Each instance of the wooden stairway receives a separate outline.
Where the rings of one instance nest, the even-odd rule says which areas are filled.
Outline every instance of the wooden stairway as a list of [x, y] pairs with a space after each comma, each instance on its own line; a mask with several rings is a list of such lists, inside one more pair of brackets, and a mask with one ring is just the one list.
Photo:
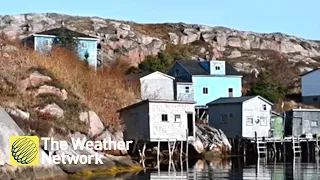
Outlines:
[[257, 138], [256, 140], [256, 144], [258, 157], [260, 157], [261, 154], [264, 154], [264, 156], [267, 156], [267, 142], [260, 138]]
[[292, 144], [293, 154], [295, 157], [297, 153], [298, 154], [301, 156], [301, 149], [299, 137], [295, 138], [296, 137], [292, 136]]

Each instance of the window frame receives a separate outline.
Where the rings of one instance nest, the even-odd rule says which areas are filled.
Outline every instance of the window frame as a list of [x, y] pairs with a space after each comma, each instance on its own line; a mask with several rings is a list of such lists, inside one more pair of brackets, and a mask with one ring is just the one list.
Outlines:
[[[319, 127], [319, 121], [317, 120], [310, 120], [310, 125], [312, 128]], [[315, 124], [317, 125], [313, 125], [313, 122], [317, 123]]]
[[[174, 114], [174, 122], [177, 123], [181, 123], [181, 114]], [[179, 121], [177, 121], [177, 117], [179, 117]]]
[[190, 93], [190, 87], [189, 86], [185, 86], [185, 93]]
[[[161, 114], [161, 122], [168, 122], [168, 114]], [[164, 117], [165, 117], [165, 118], [164, 119]], [[165, 119], [167, 120], [164, 120]]]
[[[269, 118], [265, 117], [259, 117], [260, 121], [260, 125], [263, 126], [267, 126], [268, 124], [267, 119]], [[263, 123], [264, 122], [266, 123]]]
[[209, 94], [209, 88], [207, 87], [203, 87], [203, 94]]
[[[252, 117], [246, 117], [246, 125], [249, 126], [254, 126], [254, 118]], [[248, 123], [249, 118], [250, 119], [252, 120], [252, 123]]]
[[228, 116], [229, 118], [228, 114], [220, 114], [221, 125], [222, 124], [228, 124]]

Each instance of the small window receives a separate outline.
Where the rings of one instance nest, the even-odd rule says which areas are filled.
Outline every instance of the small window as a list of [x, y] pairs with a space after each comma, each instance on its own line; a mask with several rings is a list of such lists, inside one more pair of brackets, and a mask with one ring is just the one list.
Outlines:
[[266, 104], [265, 105], [264, 103], [262, 107], [265, 112], [267, 109]]
[[215, 66], [216, 71], [217, 70], [220, 70], [220, 66]]
[[267, 126], [267, 118], [265, 117], [260, 117], [260, 122], [261, 126]]
[[229, 97], [233, 97], [233, 88], [228, 88], [228, 91]]
[[254, 118], [250, 117], [246, 119], [246, 125], [252, 126], [253, 124], [253, 119]]
[[318, 97], [316, 97], [312, 99], [314, 100], [312, 101], [317, 102], [318, 101]]
[[318, 121], [314, 120], [312, 121], [311, 122], [311, 127], [318, 127]]
[[81, 42], [81, 48], [87, 48], [87, 43], [85, 42]]
[[175, 122], [181, 122], [181, 115], [175, 115]]
[[175, 76], [179, 76], [179, 69], [176, 69], [175, 72]]
[[205, 87], [203, 89], [203, 94], [208, 94], [208, 89], [209, 88]]
[[166, 114], [162, 114], [162, 121], [163, 121], [167, 122], [168, 120], [168, 115]]
[[185, 92], [188, 93], [189, 93], [189, 87], [187, 85], [185, 88]]
[[221, 124], [227, 124], [228, 116], [227, 114], [222, 114], [221, 117]]

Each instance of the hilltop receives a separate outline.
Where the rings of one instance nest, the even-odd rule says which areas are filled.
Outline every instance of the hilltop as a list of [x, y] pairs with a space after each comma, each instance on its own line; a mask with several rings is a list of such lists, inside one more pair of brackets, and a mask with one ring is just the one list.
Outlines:
[[99, 37], [100, 41], [100, 45], [103, 50], [100, 56], [104, 64], [110, 65], [116, 63], [118, 59], [124, 60], [129, 65], [136, 66], [141, 62], [149, 55], [157, 55], [160, 51], [165, 51], [181, 58], [187, 57], [191, 59], [217, 59], [226, 60], [235, 66], [235, 68], [245, 74], [244, 81], [244, 95], [251, 81], [262, 71], [269, 71], [277, 80], [286, 85], [289, 94], [300, 94], [300, 88], [299, 75], [318, 66], [320, 61], [320, 41], [312, 40], [308, 40], [280, 33], [268, 33], [270, 34], [241, 31], [220, 26], [214, 27], [193, 24], [177, 23], [151, 24], [140, 24], [133, 22], [105, 19], [98, 17], [90, 17], [72, 16], [63, 14], [49, 13], [41, 14], [28, 14], [0, 16], [2, 26], [0, 30], [10, 38], [18, 37], [20, 39], [32, 33], [42, 31], [61, 26], [62, 20], [66, 27], [89, 35]]

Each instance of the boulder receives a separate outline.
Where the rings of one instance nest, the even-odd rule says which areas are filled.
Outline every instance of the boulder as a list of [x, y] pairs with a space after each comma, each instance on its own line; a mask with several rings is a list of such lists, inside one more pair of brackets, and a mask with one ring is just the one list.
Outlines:
[[18, 86], [19, 90], [24, 91], [28, 88], [32, 87], [36, 87], [40, 85], [42, 85], [48, 82], [49, 82], [53, 80], [48, 76], [43, 75], [37, 71], [36, 71], [29, 75], [29, 77], [19, 82]]
[[85, 123], [89, 124], [89, 136], [92, 137], [93, 137], [102, 133], [105, 128], [103, 124], [100, 119], [96, 113], [92, 111], [87, 111], [89, 112], [81, 112], [79, 115], [79, 117], [80, 121], [87, 122]]
[[241, 52], [237, 50], [233, 50], [229, 56], [227, 57], [230, 58], [236, 58], [241, 57]]
[[[56, 165], [50, 164], [46, 161], [41, 161], [38, 166], [27, 166], [29, 167], [21, 166], [10, 166], [10, 160], [9, 153], [10, 148], [9, 140], [11, 136], [23, 136], [24, 134], [23, 132], [14, 121], [7, 113], [4, 109], [0, 107], [0, 179], [3, 180], [19, 179], [23, 180], [28, 179], [59, 179], [64, 180], [62, 179], [67, 179], [67, 175]], [[49, 158], [47, 154], [42, 150], [40, 148], [40, 158], [43, 158], [44, 155], [47, 158]]]
[[7, 108], [5, 110], [12, 116], [14, 116], [22, 119], [27, 120], [30, 118], [30, 114], [29, 112], [25, 112], [19, 109], [15, 109]]
[[68, 98], [68, 94], [65, 89], [59, 90], [61, 89], [52, 86], [44, 85], [40, 87], [39, 87], [37, 91], [36, 96], [43, 94], [50, 94], [58, 96], [60, 99], [65, 100]]
[[64, 116], [64, 110], [60, 108], [57, 104], [53, 103], [51, 104], [50, 104], [46, 106], [42, 109], [37, 108], [36, 110], [42, 114], [49, 114], [54, 117], [61, 118]]

